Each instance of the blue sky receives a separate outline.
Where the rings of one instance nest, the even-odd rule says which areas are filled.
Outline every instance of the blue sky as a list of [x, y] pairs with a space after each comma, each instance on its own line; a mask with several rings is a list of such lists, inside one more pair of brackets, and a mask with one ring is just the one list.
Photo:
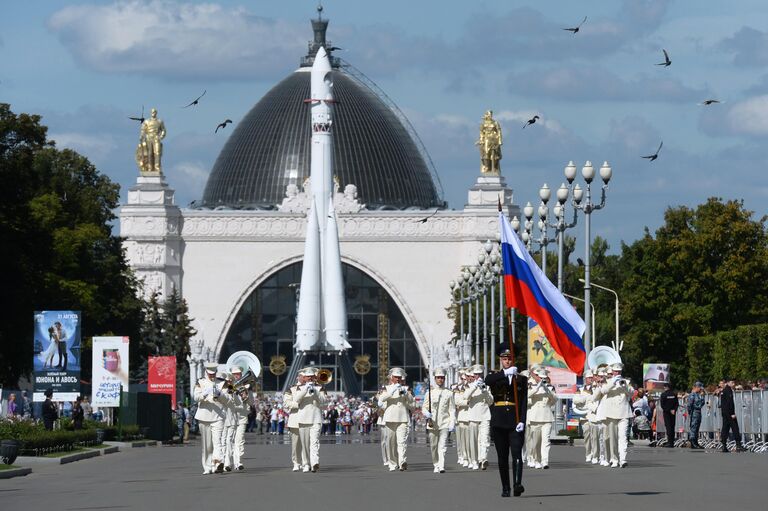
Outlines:
[[[606, 209], [593, 216], [593, 231], [607, 238], [613, 250], [661, 224], [667, 205], [697, 205], [711, 196], [742, 200], [759, 218], [767, 209], [768, 71], [768, 1], [748, 0], [738, 2], [665, 0], [585, 1], [554, 0], [470, 2], [326, 0], [324, 15], [330, 18], [329, 39], [346, 50], [340, 55], [374, 80], [408, 116], [422, 138], [439, 172], [450, 208], [460, 209], [478, 172], [477, 131], [484, 110], [493, 109], [506, 134], [501, 168], [519, 203], [538, 202], [537, 189], [545, 182], [555, 189], [562, 182], [565, 163], [609, 160], [614, 170]], [[156, 106], [168, 129], [164, 167], [181, 205], [201, 197], [208, 173], [231, 129], [213, 135], [215, 125], [228, 117], [237, 123], [270, 87], [296, 68], [311, 36], [309, 19], [315, 16], [316, 1], [282, 0], [189, 2], [137, 0], [124, 2], [39, 0], [32, 2], [4, 2], [0, 30], [0, 101], [11, 103], [13, 111], [39, 113], [59, 146], [77, 149], [126, 190], [137, 174], [133, 158], [139, 126], [126, 118]], [[662, 139], [665, 143], [658, 160], [650, 164], [639, 156], [653, 153]], [[196, 109], [180, 109], [204, 90], [209, 91]], [[577, 36], [560, 29], [578, 23], [586, 15], [588, 19]], [[673, 64], [667, 68], [653, 65], [663, 60], [662, 47], [669, 51]], [[523, 131], [519, 127], [535, 113], [542, 121]], [[713, 97], [725, 102], [705, 108], [697, 103]], [[582, 236], [583, 224], [570, 234]]]

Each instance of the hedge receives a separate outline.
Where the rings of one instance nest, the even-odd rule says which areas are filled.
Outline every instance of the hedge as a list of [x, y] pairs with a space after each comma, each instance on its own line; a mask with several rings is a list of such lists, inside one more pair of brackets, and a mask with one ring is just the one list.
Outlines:
[[688, 338], [687, 352], [689, 364], [689, 385], [700, 379], [706, 384], [714, 383], [726, 377], [733, 378], [737, 380], [753, 380], [768, 376], [768, 324], [758, 324], [741, 326], [729, 331], [723, 331], [707, 336], [693, 336]]
[[[71, 420], [60, 419], [62, 428], [57, 430], [49, 431], [44, 428], [43, 424], [29, 420], [0, 420], [0, 439], [11, 439], [20, 441], [20, 455], [41, 455], [51, 452], [70, 451], [82, 446], [95, 445], [97, 436], [96, 429], [103, 429], [105, 433], [104, 440], [113, 440], [117, 438], [118, 429], [114, 426], [109, 426], [93, 421], [87, 421], [84, 428], [79, 430], [71, 430]], [[123, 440], [131, 440], [141, 438], [138, 425], [124, 425], [123, 430]]]

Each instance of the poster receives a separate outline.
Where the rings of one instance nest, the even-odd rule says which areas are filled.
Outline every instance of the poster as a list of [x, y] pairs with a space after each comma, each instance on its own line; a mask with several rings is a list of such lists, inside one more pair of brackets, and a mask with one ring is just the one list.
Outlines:
[[121, 386], [127, 393], [128, 389], [129, 363], [129, 337], [94, 337], [92, 349], [92, 397], [91, 402], [93, 406], [104, 407], [119, 407]]
[[549, 372], [551, 384], [555, 387], [555, 391], [558, 397], [562, 398], [571, 396], [577, 392], [577, 375], [568, 368], [563, 358], [555, 351], [546, 338], [540, 326], [532, 319], [528, 317], [528, 367], [538, 364], [546, 366]]
[[172, 409], [176, 408], [176, 356], [150, 356], [148, 359], [148, 387], [147, 389], [149, 393], [162, 393], [171, 395], [172, 405]]
[[670, 382], [670, 368], [669, 364], [657, 363], [643, 363], [643, 385], [646, 390], [655, 392], [664, 390], [664, 384]]
[[40, 402], [45, 400], [44, 392], [48, 389], [54, 390], [52, 401], [75, 401], [80, 391], [81, 312], [77, 311], [34, 311], [33, 349], [33, 401]]

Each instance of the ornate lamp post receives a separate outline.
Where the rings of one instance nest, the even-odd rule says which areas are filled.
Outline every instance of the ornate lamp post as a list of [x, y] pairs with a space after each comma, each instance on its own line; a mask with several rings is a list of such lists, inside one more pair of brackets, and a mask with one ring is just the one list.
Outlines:
[[[619, 298], [617, 292], [609, 288], [597, 284], [593, 282], [591, 285], [598, 288], [609, 292], [613, 294], [615, 298], [615, 339], [613, 348], [617, 351], [620, 351], [621, 345], [619, 339]], [[584, 283], [584, 279], [579, 279], [580, 282]]]
[[[558, 262], [557, 285], [559, 290], [562, 291], [564, 279], [563, 269], [564, 261], [564, 234], [565, 230], [575, 227], [577, 222], [577, 210], [573, 208], [573, 220], [569, 223], [565, 221], [566, 211], [566, 205], [569, 194], [569, 188], [563, 183], [557, 191], [557, 198], [558, 204], [553, 208], [556, 221], [548, 226], [555, 229], [558, 248]], [[550, 193], [546, 183], [540, 191], [540, 196], [544, 205], [547, 205], [550, 198]]]
[[[575, 185], [572, 205], [576, 209], [583, 211], [585, 215], [585, 257], [584, 266], [585, 270], [584, 283], [585, 308], [584, 317], [589, 319], [591, 299], [590, 272], [591, 246], [591, 215], [593, 211], [602, 209], [605, 205], [607, 188], [613, 172], [606, 160], [600, 169], [600, 175], [604, 183], [601, 188], [601, 198], [600, 203], [593, 202], [591, 192], [591, 184], [595, 176], [595, 170], [591, 162], [587, 161], [582, 169], [582, 176], [586, 184], [586, 201], [581, 203], [581, 195], [579, 185]], [[592, 327], [587, 319], [586, 324], [584, 340], [585, 351], [589, 356], [592, 340]], [[576, 177], [575, 166], [572, 161], [565, 168], [565, 177], [571, 185]]]

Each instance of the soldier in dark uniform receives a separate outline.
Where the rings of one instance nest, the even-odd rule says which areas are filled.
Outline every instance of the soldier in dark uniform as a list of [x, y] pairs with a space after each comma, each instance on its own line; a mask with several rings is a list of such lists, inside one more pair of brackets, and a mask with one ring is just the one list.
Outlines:
[[703, 383], [697, 381], [693, 386], [692, 390], [687, 399], [687, 408], [690, 419], [689, 434], [690, 449], [704, 449], [698, 442], [699, 432], [702, 416], [701, 411], [705, 403], [703, 388]]
[[666, 438], [666, 447], [673, 448], [675, 441], [675, 431], [676, 417], [675, 417], [678, 406], [678, 399], [676, 393], [671, 389], [671, 385], [665, 382], [664, 386], [665, 390], [660, 396], [659, 400], [663, 413], [664, 423]]
[[509, 456], [511, 451], [513, 462], [514, 495], [519, 496], [523, 493], [522, 476], [523, 467], [522, 450], [524, 443], [524, 430], [526, 421], [528, 384], [527, 378], [518, 374], [517, 369], [514, 365], [513, 355], [509, 350], [505, 350], [500, 355], [502, 369], [497, 372], [491, 373], [484, 379], [492, 394], [494, 402], [491, 408], [491, 433], [497, 452], [499, 469], [502, 485], [502, 497], [510, 497]]

